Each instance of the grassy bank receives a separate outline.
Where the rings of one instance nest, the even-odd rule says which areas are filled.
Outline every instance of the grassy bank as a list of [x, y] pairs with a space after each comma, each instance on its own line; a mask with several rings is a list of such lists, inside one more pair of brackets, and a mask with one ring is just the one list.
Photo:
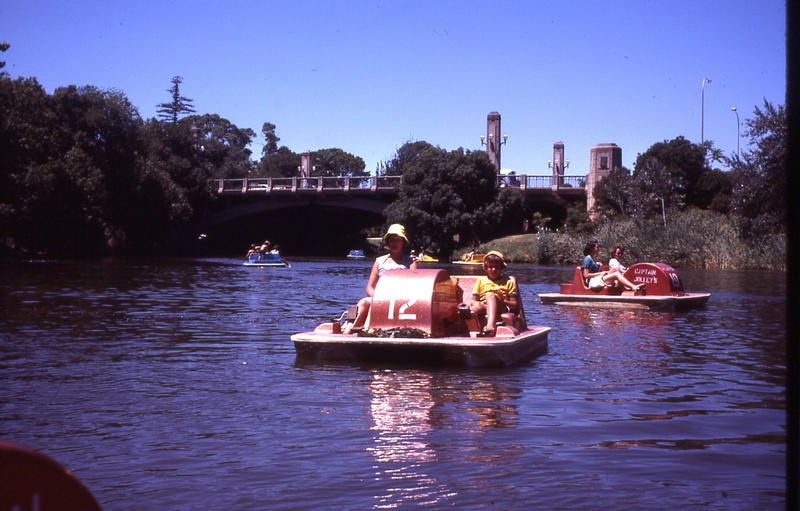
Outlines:
[[517, 235], [493, 240], [478, 246], [479, 253], [494, 249], [502, 251], [511, 262], [569, 265], [579, 265], [583, 258], [583, 249], [588, 240], [597, 239], [601, 246], [601, 253], [598, 259], [603, 262], [608, 261], [608, 252], [615, 245], [624, 246], [626, 253], [624, 263], [630, 264], [641, 261], [663, 262], [677, 268], [786, 271], [786, 235], [772, 235], [764, 238], [757, 245], [749, 245], [742, 241], [735, 225], [727, 216], [696, 210], [679, 213], [667, 219], [666, 228], [660, 218], [641, 226], [630, 220], [619, 220], [600, 224], [592, 234], [544, 231], [534, 234]]

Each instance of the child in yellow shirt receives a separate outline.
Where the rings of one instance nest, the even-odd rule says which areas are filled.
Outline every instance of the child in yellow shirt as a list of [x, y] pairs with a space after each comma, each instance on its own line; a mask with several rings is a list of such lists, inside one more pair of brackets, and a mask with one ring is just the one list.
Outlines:
[[494, 335], [496, 323], [502, 314], [508, 312], [516, 312], [518, 308], [519, 291], [513, 278], [502, 275], [506, 267], [504, 255], [495, 249], [486, 254], [483, 265], [488, 276], [477, 278], [474, 288], [470, 308], [477, 314], [485, 314], [487, 320], [483, 334], [489, 336]]

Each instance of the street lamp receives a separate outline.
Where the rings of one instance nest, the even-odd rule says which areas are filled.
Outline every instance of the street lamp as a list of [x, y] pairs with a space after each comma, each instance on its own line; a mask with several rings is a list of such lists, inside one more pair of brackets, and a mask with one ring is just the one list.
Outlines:
[[737, 124], [737, 157], [740, 157], [740, 124], [739, 119], [738, 112], [736, 107], [732, 107], [731, 110], [736, 114]]
[[702, 83], [701, 90], [701, 146], [704, 142], [704, 90], [706, 83], [710, 83], [712, 81], [708, 78], [704, 78]]
[[[503, 145], [507, 143], [508, 135], [506, 134], [502, 136], [503, 140], [503, 141], [499, 143], [499, 145]], [[480, 136], [481, 144], [482, 146], [487, 145], [485, 141], [485, 137], [482, 135]], [[490, 144], [492, 141], [493, 143], [493, 133], [489, 133], [488, 135]]]
[[547, 168], [555, 168], [559, 174], [563, 176], [564, 172], [570, 165], [570, 160], [566, 160], [562, 168], [560, 164], [561, 162], [557, 156], [554, 161], [549, 159], [547, 162]]

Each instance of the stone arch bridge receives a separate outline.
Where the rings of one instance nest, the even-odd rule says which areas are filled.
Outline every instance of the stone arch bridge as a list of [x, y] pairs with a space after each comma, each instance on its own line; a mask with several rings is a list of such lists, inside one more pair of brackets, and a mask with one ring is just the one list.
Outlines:
[[[234, 252], [245, 249], [248, 243], [256, 243], [268, 239], [284, 245], [288, 252], [325, 255], [339, 255], [346, 253], [347, 247], [355, 248], [364, 242], [359, 233], [363, 228], [383, 223], [382, 211], [395, 199], [400, 183], [400, 176], [366, 177], [316, 177], [217, 179], [210, 181], [218, 198], [215, 208], [207, 213], [198, 228], [218, 249], [229, 248]], [[528, 204], [554, 218], [563, 218], [568, 206], [586, 200], [585, 178], [569, 176], [498, 175], [498, 186], [521, 189]]]

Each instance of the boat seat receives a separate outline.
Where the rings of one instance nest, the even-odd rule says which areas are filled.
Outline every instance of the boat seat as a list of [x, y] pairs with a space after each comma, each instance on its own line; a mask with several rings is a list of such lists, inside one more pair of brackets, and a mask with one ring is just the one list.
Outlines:
[[[573, 288], [578, 287], [582, 287], [583, 289], [592, 293], [599, 294], [620, 295], [627, 291], [622, 288], [607, 283], [604, 287], [595, 289], [589, 288], [586, 281], [583, 276], [583, 268], [579, 266], [576, 267], [573, 279]], [[645, 294], [644, 290], [639, 290], [635, 292], [631, 291], [634, 295], [639, 296]], [[608, 271], [609, 267], [606, 265], [600, 265], [601, 271]], [[568, 294], [568, 290], [562, 288], [561, 293]]]
[[[524, 308], [519, 283], [514, 276], [510, 276], [517, 284], [518, 291], [520, 292], [518, 299], [518, 310], [514, 312], [501, 313], [500, 317], [505, 327], [509, 327], [519, 331], [527, 329], [527, 324], [524, 312]], [[464, 304], [468, 302], [472, 295], [478, 276], [453, 276], [457, 286], [457, 296], [459, 303]], [[470, 309], [464, 318], [471, 335], [481, 332], [486, 325], [486, 320], [485, 315], [477, 315]]]

